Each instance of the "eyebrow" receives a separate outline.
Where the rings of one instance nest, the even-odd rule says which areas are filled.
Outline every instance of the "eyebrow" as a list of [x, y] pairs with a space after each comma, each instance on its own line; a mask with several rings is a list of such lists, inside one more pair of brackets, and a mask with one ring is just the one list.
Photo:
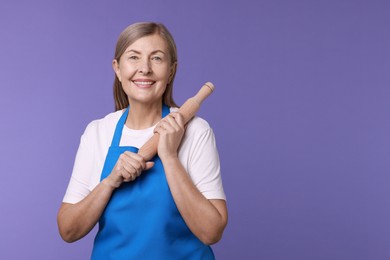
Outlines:
[[[124, 53], [128, 53], [133, 52], [137, 54], [141, 54], [142, 53], [136, 50], [131, 49], [127, 51]], [[163, 51], [161, 50], [154, 50], [156, 51], [152, 51], [151, 54], [154, 54], [159, 52], [165, 55], [167, 54]]]

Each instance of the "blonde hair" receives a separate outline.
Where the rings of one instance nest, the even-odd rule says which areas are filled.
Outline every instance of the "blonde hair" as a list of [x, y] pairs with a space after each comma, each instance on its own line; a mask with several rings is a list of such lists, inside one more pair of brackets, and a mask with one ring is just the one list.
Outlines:
[[[137, 40], [143, 37], [155, 34], [159, 35], [164, 39], [167, 44], [168, 48], [168, 53], [170, 57], [170, 61], [172, 66], [177, 64], [177, 52], [176, 45], [172, 36], [168, 30], [164, 25], [160, 23], [148, 22], [142, 22], [140, 23], [136, 23], [129, 26], [123, 30], [118, 39], [116, 46], [114, 59], [119, 63], [120, 58], [128, 47]], [[122, 87], [121, 83], [116, 75], [115, 76], [113, 87], [114, 95], [115, 107], [115, 111], [123, 109], [129, 106], [129, 102], [127, 96]], [[162, 98], [163, 103], [171, 107], [177, 107], [173, 99], [173, 84], [176, 72], [176, 69], [174, 69], [171, 79], [167, 86]]]

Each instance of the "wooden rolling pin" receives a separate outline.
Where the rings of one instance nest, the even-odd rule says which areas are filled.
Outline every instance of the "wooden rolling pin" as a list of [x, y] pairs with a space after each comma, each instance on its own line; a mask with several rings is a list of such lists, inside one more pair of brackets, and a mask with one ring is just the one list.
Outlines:
[[[206, 82], [202, 87], [196, 95], [190, 98], [181, 106], [177, 112], [181, 114], [184, 120], [184, 124], [188, 123], [195, 115], [199, 109], [201, 104], [214, 90], [214, 85], [210, 82]], [[143, 146], [139, 149], [138, 154], [142, 156], [145, 161], [149, 161], [155, 156], [157, 152], [157, 148], [159, 140], [159, 134], [155, 133]]]

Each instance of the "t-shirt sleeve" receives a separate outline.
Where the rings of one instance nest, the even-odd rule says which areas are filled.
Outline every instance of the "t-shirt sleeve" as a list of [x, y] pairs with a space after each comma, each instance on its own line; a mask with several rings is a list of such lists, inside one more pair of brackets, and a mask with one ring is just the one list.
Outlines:
[[226, 198], [223, 187], [222, 182], [220, 166], [220, 161], [214, 134], [211, 128], [207, 128], [197, 137], [192, 150], [189, 162], [189, 173], [195, 185], [202, 194], [208, 199], [221, 199], [226, 200]]
[[73, 169], [70, 181], [67, 190], [62, 202], [74, 204], [80, 201], [87, 196], [90, 192], [90, 183], [92, 174], [94, 159], [94, 155], [93, 142], [89, 141], [90, 136], [90, 132], [93, 131], [93, 127], [91, 123], [87, 127], [84, 133], [81, 137], [79, 147], [77, 152]]

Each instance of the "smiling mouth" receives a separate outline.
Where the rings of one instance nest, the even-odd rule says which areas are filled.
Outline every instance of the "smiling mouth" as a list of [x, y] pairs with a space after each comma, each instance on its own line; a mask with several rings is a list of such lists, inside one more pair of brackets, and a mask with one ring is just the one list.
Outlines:
[[151, 86], [155, 83], [155, 81], [151, 81], [147, 80], [148, 81], [142, 80], [134, 80], [133, 83], [137, 85], [139, 87], [143, 88], [147, 88]]

